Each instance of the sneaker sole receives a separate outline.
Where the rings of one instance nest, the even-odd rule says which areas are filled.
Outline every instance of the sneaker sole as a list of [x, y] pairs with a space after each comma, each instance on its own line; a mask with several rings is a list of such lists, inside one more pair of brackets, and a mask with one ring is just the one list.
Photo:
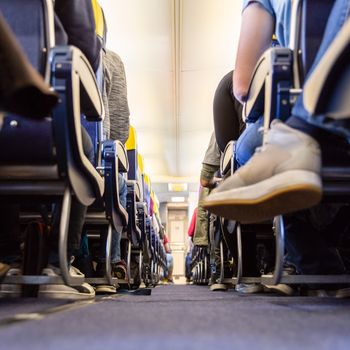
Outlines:
[[39, 291], [37, 296], [50, 299], [60, 299], [79, 300], [90, 300], [95, 298], [95, 294], [85, 294], [77, 292], [78, 293], [68, 292], [41, 291], [43, 292]]
[[115, 294], [117, 293], [117, 289], [115, 287], [107, 285], [98, 285], [100, 286], [96, 286], [95, 292], [97, 293], [95, 294]]
[[322, 189], [320, 177], [316, 173], [305, 171], [296, 170], [282, 173], [256, 184], [223, 192], [214, 193], [203, 203], [203, 207], [220, 216], [239, 221], [243, 223], [254, 223], [264, 221], [272, 218], [275, 216], [297, 211], [311, 207], [319, 203], [322, 197]]
[[292, 296], [294, 295], [294, 291], [290, 286], [283, 284], [279, 284], [277, 285], [264, 285], [265, 289], [266, 287], [268, 291], [277, 293], [277, 294], [285, 296]]

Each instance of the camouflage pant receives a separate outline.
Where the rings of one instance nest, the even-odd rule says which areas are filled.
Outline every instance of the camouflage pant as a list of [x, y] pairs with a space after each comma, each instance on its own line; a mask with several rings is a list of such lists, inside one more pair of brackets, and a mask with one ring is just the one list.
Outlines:
[[193, 241], [195, 245], [204, 246], [208, 246], [208, 234], [209, 226], [208, 211], [204, 209], [201, 205], [202, 201], [209, 195], [210, 190], [207, 188], [203, 188], [200, 194], [199, 199], [197, 213], [195, 231]]

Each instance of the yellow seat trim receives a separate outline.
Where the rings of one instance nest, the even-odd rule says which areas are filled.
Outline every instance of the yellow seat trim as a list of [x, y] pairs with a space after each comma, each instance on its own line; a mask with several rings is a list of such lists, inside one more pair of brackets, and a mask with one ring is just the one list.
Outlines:
[[132, 126], [130, 126], [129, 131], [129, 136], [126, 142], [126, 149], [129, 150], [136, 150], [137, 148], [137, 144], [136, 129]]
[[144, 172], [144, 166], [143, 159], [142, 155], [138, 153], [137, 158], [138, 168], [143, 175]]
[[93, 10], [94, 14], [95, 24], [95, 30], [96, 34], [100, 36], [101, 38], [106, 39], [104, 38], [105, 30], [105, 25], [103, 11], [97, 0], [91, 0]]

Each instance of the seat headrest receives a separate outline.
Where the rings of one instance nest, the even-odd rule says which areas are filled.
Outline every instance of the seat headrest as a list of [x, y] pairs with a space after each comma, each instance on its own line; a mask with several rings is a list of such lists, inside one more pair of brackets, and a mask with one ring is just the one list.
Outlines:
[[129, 130], [129, 136], [127, 140], [125, 145], [127, 150], [129, 151], [132, 150], [136, 150], [137, 148], [137, 142], [136, 131], [134, 127], [130, 125]]

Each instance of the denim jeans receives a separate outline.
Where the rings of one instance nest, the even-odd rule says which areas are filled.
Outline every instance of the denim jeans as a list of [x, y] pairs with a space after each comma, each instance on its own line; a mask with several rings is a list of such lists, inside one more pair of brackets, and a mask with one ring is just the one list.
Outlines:
[[172, 278], [173, 270], [174, 261], [173, 263], [173, 257], [171, 253], [168, 253], [166, 254], [167, 258], [167, 271], [165, 275], [167, 275], [164, 277], [171, 278]]
[[[315, 59], [306, 79], [311, 75], [332, 43], [333, 41], [348, 18], [350, 14], [350, 0], [336, 0], [331, 11], [324, 34], [322, 42]], [[295, 105], [292, 111], [292, 115], [302, 119], [311, 124], [329, 131], [344, 136], [348, 139], [350, 139], [350, 129], [342, 127], [333, 122], [329, 122], [329, 118], [326, 124], [324, 115], [311, 116], [304, 106], [303, 97], [302, 93], [297, 100]]]
[[[121, 261], [121, 250], [120, 245], [122, 232], [119, 232], [113, 229], [112, 233], [111, 252], [111, 262], [114, 263]], [[126, 182], [124, 178], [121, 174], [118, 174], [119, 197], [119, 201], [123, 208], [126, 208], [127, 200], [127, 187]], [[106, 238], [106, 234], [102, 234], [100, 246], [101, 246], [100, 253], [100, 261], [103, 262], [105, 261], [105, 254]]]
[[257, 147], [261, 146], [262, 142], [262, 133], [259, 132], [259, 128], [263, 126], [263, 115], [255, 123], [251, 123], [247, 124], [246, 128], [237, 141], [236, 146], [236, 160], [239, 166], [243, 165], [251, 158], [255, 151]]

